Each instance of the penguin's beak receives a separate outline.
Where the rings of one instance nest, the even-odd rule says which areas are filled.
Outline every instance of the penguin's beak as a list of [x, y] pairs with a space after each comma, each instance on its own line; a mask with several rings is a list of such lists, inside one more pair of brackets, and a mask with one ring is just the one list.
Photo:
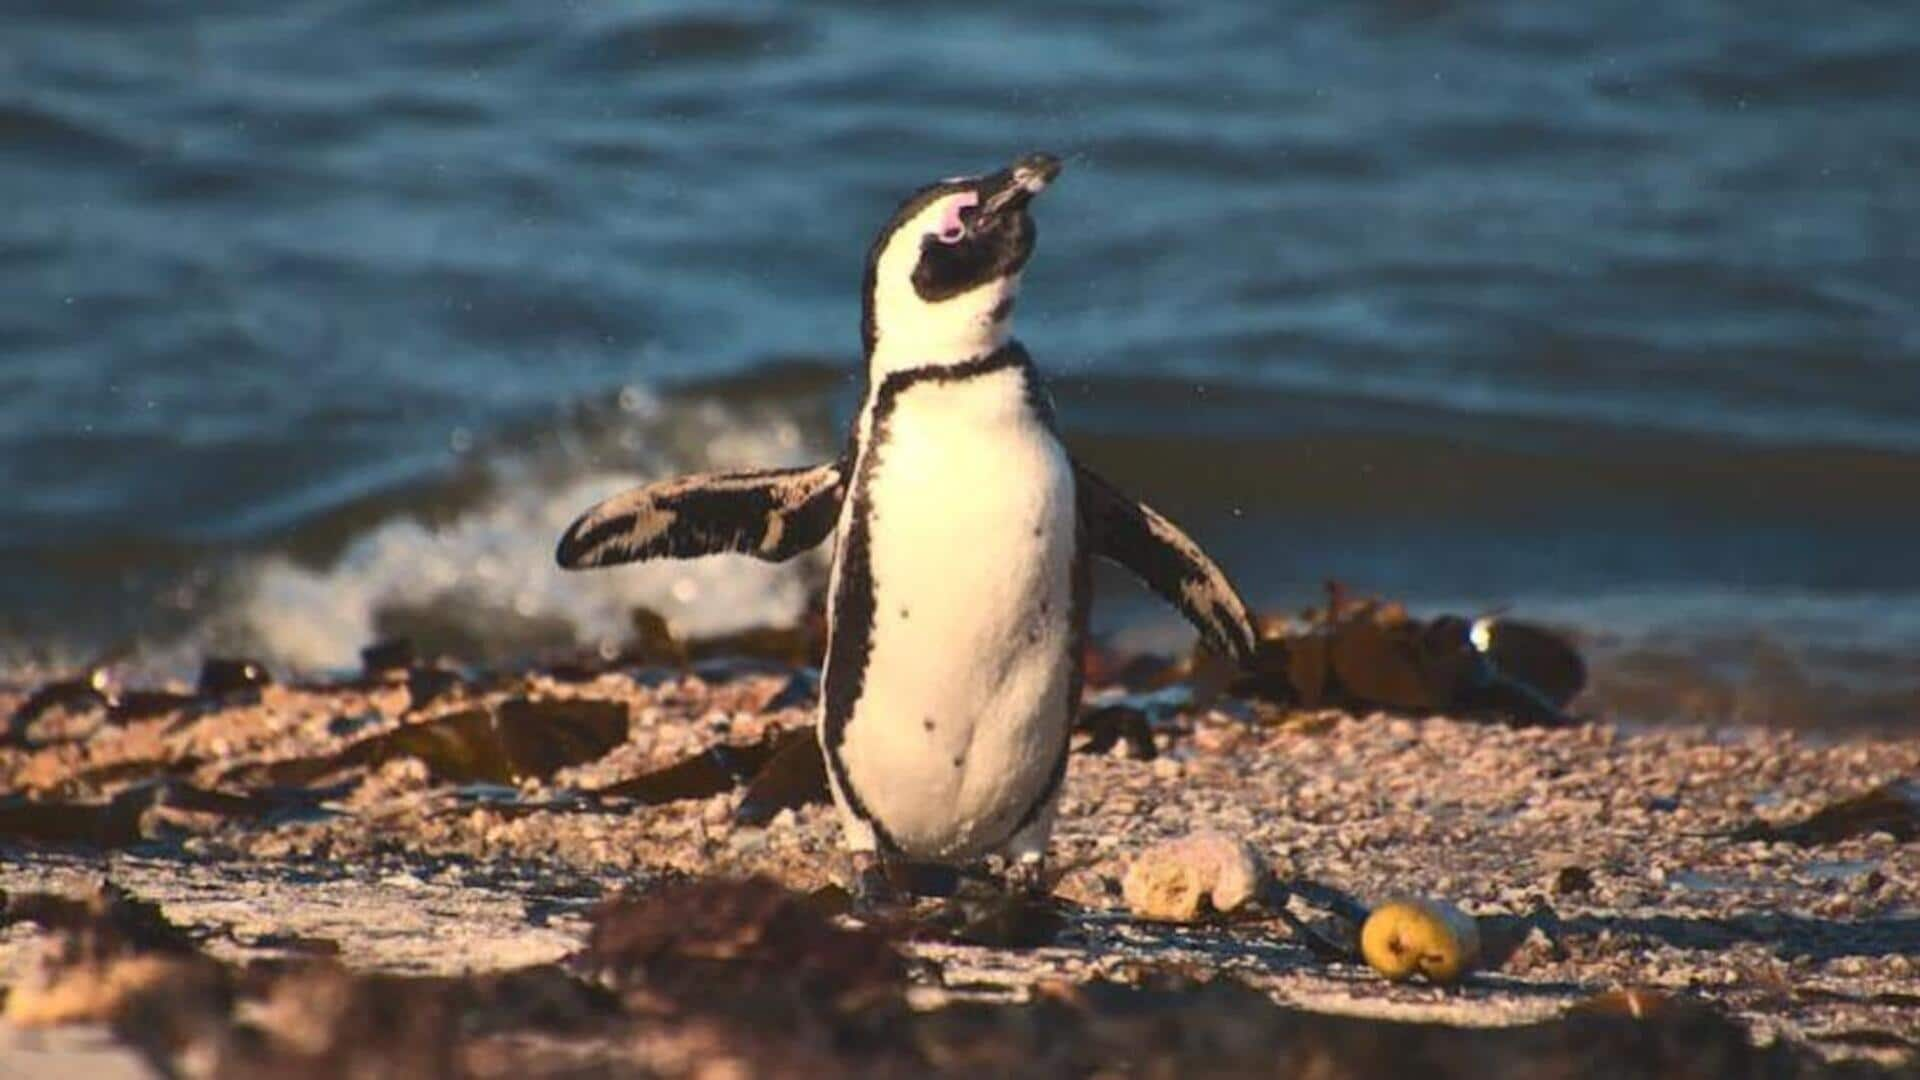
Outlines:
[[1017, 211], [1024, 207], [1058, 175], [1063, 166], [1059, 158], [1043, 153], [1032, 153], [1022, 157], [1007, 168], [984, 179], [980, 184], [983, 198], [979, 216], [990, 218]]

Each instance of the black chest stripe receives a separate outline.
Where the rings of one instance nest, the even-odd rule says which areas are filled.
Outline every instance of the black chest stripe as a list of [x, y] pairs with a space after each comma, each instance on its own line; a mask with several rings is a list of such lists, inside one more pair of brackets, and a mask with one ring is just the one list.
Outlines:
[[851, 499], [846, 535], [840, 550], [832, 620], [823, 677], [821, 732], [826, 761], [852, 813], [873, 827], [882, 847], [890, 851], [898, 848], [868, 810], [853, 787], [840, 756], [848, 723], [864, 691], [866, 672], [872, 654], [876, 601], [871, 559], [871, 532], [874, 513], [870, 487], [887, 442], [888, 427], [902, 392], [920, 384], [961, 382], [1009, 369], [1022, 370], [1030, 388], [1036, 383], [1029, 356], [1021, 345], [1011, 342], [994, 352], [960, 364], [924, 366], [891, 372], [872, 390], [866, 440], [855, 439], [849, 488]]

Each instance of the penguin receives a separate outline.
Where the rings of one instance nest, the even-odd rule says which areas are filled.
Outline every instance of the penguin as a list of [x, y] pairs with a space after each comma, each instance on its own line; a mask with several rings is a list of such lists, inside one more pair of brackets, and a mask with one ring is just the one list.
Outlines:
[[1051, 399], [1027, 351], [1011, 335], [1011, 313], [1037, 235], [1029, 205], [1062, 171], [1057, 157], [1031, 153], [999, 171], [926, 185], [902, 203], [872, 243], [865, 266], [862, 328], [867, 387], [840, 459], [812, 466], [687, 477], [646, 486], [603, 501], [574, 521], [558, 543], [557, 562], [567, 570], [731, 552], [779, 562], [832, 540], [827, 646], [820, 684], [818, 734], [858, 893], [870, 898], [885, 893], [887, 860], [963, 864], [998, 855], [1011, 886], [1039, 889], [1081, 692], [1094, 556], [1125, 566], [1192, 623], [1208, 647], [1245, 667], [1256, 640], [1248, 610], [1223, 571], [1180, 528], [1075, 460], [1059, 438]]

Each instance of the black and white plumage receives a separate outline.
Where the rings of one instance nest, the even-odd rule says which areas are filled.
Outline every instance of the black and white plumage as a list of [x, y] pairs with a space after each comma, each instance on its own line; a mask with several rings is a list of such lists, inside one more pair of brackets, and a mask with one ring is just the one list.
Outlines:
[[1057, 436], [1047, 393], [1025, 349], [1009, 338], [1010, 312], [1036, 235], [1027, 204], [1058, 175], [1057, 160], [1032, 154], [999, 173], [932, 184], [903, 203], [869, 253], [863, 298], [868, 391], [841, 460], [812, 467], [684, 478], [645, 487], [599, 504], [573, 524], [561, 541], [558, 561], [568, 569], [729, 551], [782, 560], [833, 537], [828, 650], [822, 677], [819, 732], [832, 786], [855, 858], [894, 854], [948, 862], [1001, 853], [1015, 865], [1037, 868], [1047, 845], [1081, 686], [1082, 645], [1088, 619], [1090, 555], [1119, 561], [1186, 616], [1211, 648], [1244, 663], [1255, 648], [1249, 613], [1224, 574], [1179, 528], [1072, 459]]
[[689, 558], [721, 553], [749, 554], [767, 561], [783, 561], [821, 544], [834, 529], [845, 490], [842, 463], [832, 462], [816, 466], [693, 476], [646, 486], [605, 500], [577, 519], [563, 536], [556, 555], [561, 566], [573, 570], [657, 558]]

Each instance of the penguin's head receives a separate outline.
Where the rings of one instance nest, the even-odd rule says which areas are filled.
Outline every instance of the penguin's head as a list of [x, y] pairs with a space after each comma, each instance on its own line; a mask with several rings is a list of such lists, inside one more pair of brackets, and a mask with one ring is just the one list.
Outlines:
[[1036, 229], [1028, 211], [1029, 202], [1059, 174], [1062, 162], [1050, 155], [1035, 152], [992, 174], [944, 180], [921, 189], [903, 203], [877, 237], [868, 256], [863, 329], [870, 370], [962, 362], [990, 352], [1005, 342], [1020, 274], [1035, 245]]

